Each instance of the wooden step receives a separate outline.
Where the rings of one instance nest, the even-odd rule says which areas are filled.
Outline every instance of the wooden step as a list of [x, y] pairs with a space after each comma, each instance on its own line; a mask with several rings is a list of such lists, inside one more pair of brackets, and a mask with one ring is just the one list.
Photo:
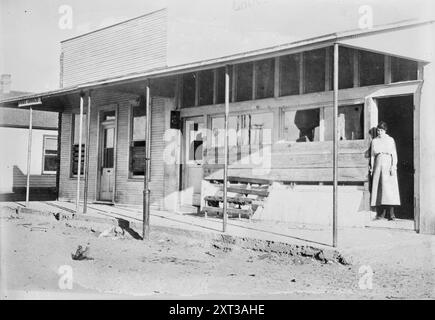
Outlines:
[[[262, 188], [250, 188], [235, 186], [230, 186], [228, 187], [227, 188], [227, 192], [231, 192], [244, 194], [246, 195], [250, 194], [255, 195], [266, 197], [270, 194], [269, 193], [268, 189]], [[223, 189], [223, 185], [222, 188], [220, 189]]]
[[[229, 203], [233, 203], [243, 205], [247, 205], [252, 204], [252, 203], [254, 199], [247, 198], [242, 196], [238, 197], [227, 197], [227, 202]], [[223, 202], [223, 196], [207, 196], [203, 198], [206, 201], [216, 201]]]
[[[252, 211], [247, 209], [241, 209], [231, 208], [227, 208], [227, 214], [230, 215], [237, 215], [240, 217], [239, 218], [243, 215], [247, 216], [250, 218], [252, 214]], [[215, 213], [219, 215], [222, 215], [223, 213], [223, 208], [217, 207], [211, 207], [207, 206], [203, 208], [203, 210], [207, 216], [207, 213]]]

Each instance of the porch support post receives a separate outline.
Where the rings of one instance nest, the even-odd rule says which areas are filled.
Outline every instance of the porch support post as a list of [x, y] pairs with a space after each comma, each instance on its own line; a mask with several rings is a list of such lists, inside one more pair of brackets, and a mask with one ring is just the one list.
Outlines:
[[333, 96], [334, 96], [333, 101], [333, 247], [337, 247], [337, 233], [338, 229], [337, 220], [337, 192], [338, 170], [338, 135], [337, 133], [338, 121], [338, 66], [339, 50], [338, 43], [334, 43], [334, 63]]
[[83, 117], [83, 100], [84, 94], [83, 91], [80, 95], [80, 103], [79, 132], [79, 148], [78, 152], [77, 177], [76, 201], [76, 213], [78, 214], [80, 210], [79, 206], [80, 192], [80, 186], [81, 166], [81, 157], [82, 151], [81, 153], [82, 145], [82, 133], [83, 127], [82, 129]]
[[28, 143], [27, 164], [27, 171], [26, 192], [26, 207], [30, 206], [29, 205], [30, 187], [30, 179], [31, 159], [32, 139], [32, 118], [33, 112], [32, 107], [30, 107], [29, 112], [29, 124], [28, 139]]
[[144, 180], [143, 203], [143, 240], [149, 240], [150, 234], [150, 192], [149, 188], [150, 172], [150, 162], [151, 140], [151, 112], [150, 89], [150, 83], [147, 79], [146, 88], [146, 129], [145, 136], [146, 134], [145, 143], [145, 165]]
[[230, 81], [229, 72], [229, 67], [230, 66], [226, 65], [225, 70], [225, 109], [224, 128], [225, 132], [224, 149], [224, 162], [223, 185], [223, 232], [226, 232], [227, 226], [227, 191], [228, 169], [228, 129], [229, 107], [229, 85]]
[[87, 213], [87, 208], [88, 190], [89, 168], [89, 161], [90, 139], [90, 133], [91, 115], [90, 117], [91, 111], [91, 91], [89, 91], [88, 96], [87, 113], [86, 111], [87, 119], [86, 133], [85, 152], [85, 162], [84, 173], [85, 175], [84, 180], [85, 178], [84, 185], [84, 194], [83, 213]]

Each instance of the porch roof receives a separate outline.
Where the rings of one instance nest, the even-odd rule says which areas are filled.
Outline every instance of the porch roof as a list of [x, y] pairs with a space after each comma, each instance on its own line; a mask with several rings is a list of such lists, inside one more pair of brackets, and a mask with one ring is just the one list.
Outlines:
[[65, 101], [71, 99], [79, 93], [90, 90], [119, 86], [120, 87], [130, 84], [142, 87], [140, 83], [147, 79], [154, 79], [207, 69], [221, 67], [226, 65], [269, 58], [274, 56], [300, 52], [309, 49], [325, 47], [337, 43], [342, 45], [414, 60], [426, 63], [433, 61], [435, 52], [435, 42], [428, 42], [427, 39], [433, 39], [434, 33], [434, 20], [418, 21], [414, 20], [385, 25], [366, 30], [356, 30], [333, 33], [290, 43], [212, 59], [204, 60], [186, 64], [152, 69], [145, 72], [127, 74], [122, 76], [85, 83], [69, 87], [0, 100], [0, 107], [16, 108], [20, 102], [36, 99], [40, 99], [40, 104], [34, 106], [34, 109], [62, 112]]

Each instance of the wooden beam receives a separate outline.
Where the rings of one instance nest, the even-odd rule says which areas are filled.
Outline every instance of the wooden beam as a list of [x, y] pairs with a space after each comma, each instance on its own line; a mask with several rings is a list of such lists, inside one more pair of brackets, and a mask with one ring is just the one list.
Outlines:
[[30, 206], [29, 205], [30, 189], [30, 179], [31, 161], [32, 141], [32, 126], [33, 118], [32, 120], [33, 112], [32, 107], [30, 107], [29, 110], [29, 120], [28, 139], [28, 143], [27, 164], [27, 169], [26, 190], [26, 207]]
[[85, 154], [84, 175], [85, 173], [84, 182], [84, 194], [83, 213], [87, 213], [88, 188], [89, 178], [89, 162], [90, 140], [90, 136], [91, 114], [91, 93], [89, 90], [88, 96], [88, 100], [86, 116], [87, 118], [86, 130], [87, 136], [86, 134], [85, 150]]
[[80, 211], [79, 203], [80, 195], [80, 186], [81, 168], [81, 164], [82, 144], [82, 135], [83, 127], [82, 129], [83, 119], [83, 101], [84, 93], [80, 93], [80, 111], [79, 116], [80, 114], [79, 121], [80, 121], [79, 126], [79, 142], [78, 159], [78, 163], [77, 168], [78, 166], [77, 175], [77, 179], [76, 198], [76, 213], [78, 214]]

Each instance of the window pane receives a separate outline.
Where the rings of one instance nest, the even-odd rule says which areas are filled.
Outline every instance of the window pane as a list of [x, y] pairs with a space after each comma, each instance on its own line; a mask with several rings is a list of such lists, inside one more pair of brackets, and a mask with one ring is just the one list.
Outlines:
[[57, 169], [57, 155], [46, 155], [44, 158], [44, 170], [42, 171], [56, 171]]
[[319, 130], [320, 110], [318, 107], [317, 109], [297, 110], [290, 110], [284, 112], [284, 140], [292, 142], [298, 142], [319, 141]]
[[237, 65], [237, 97], [236, 101], [252, 100], [253, 78], [253, 63], [246, 63]]
[[182, 103], [183, 107], [190, 107], [195, 105], [196, 75], [195, 73], [191, 73], [187, 74], [183, 74], [183, 84]]
[[[339, 89], [349, 88], [353, 88], [353, 79], [354, 75], [353, 68], [353, 60], [354, 50], [346, 47], [339, 47]], [[333, 66], [330, 70], [333, 77]], [[333, 62], [333, 55], [331, 55], [331, 61]], [[331, 90], [333, 85], [333, 83], [331, 80]]]
[[304, 52], [304, 93], [318, 92], [325, 91], [325, 49], [318, 49], [316, 50]]
[[417, 80], [417, 76], [418, 64], [416, 61], [409, 60], [395, 57], [391, 57], [391, 66], [392, 78], [392, 82], [397, 82], [404, 81]]
[[[364, 139], [364, 123], [363, 104], [355, 105], [339, 106], [338, 111], [338, 131], [339, 133], [338, 140], [353, 140]], [[330, 142], [333, 138], [333, 125], [332, 121], [333, 109], [331, 108], [325, 108], [325, 140]]]
[[[74, 114], [74, 122], [73, 127], [74, 125], [74, 131], [73, 144], [78, 144], [79, 142], [79, 131], [80, 119], [80, 115], [78, 114]], [[86, 114], [83, 114], [82, 131], [82, 142], [83, 144], [86, 142], [87, 124], [87, 118]]]
[[289, 55], [280, 57], [280, 96], [299, 94], [300, 74], [300, 54], [295, 54], [293, 55]]
[[205, 70], [207, 71], [203, 71], [199, 72], [199, 105], [209, 105], [213, 104], [214, 80], [214, 74], [212, 70]]
[[264, 98], [273, 97], [274, 95], [274, 81], [275, 67], [275, 63], [274, 59], [267, 59], [260, 61], [256, 62], [256, 99], [260, 99]]
[[56, 137], [45, 137], [44, 146], [45, 149], [45, 153], [53, 153], [51, 152], [57, 153], [57, 146], [58, 148], [57, 139]]
[[359, 68], [360, 86], [364, 86], [380, 84], [384, 84], [384, 55], [363, 51], [359, 51]]
[[273, 113], [265, 113], [261, 114], [251, 114], [250, 135], [250, 145], [258, 145], [271, 144], [272, 131], [273, 125]]
[[140, 140], [145, 140], [146, 118], [146, 109], [142, 107], [136, 106], [134, 107], [133, 108], [133, 130], [132, 139], [133, 141]]

